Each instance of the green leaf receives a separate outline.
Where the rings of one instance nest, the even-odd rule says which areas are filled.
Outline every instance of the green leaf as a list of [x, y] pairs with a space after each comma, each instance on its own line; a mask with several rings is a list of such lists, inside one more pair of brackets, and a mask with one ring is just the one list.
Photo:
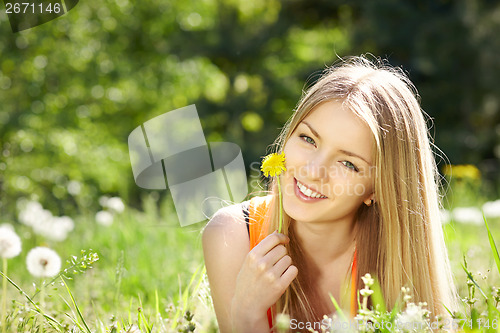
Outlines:
[[[375, 276], [374, 279], [374, 284], [370, 288], [374, 291], [371, 297], [373, 302], [374, 308], [381, 312], [381, 313], [385, 313], [387, 311], [381, 288], [377, 278]], [[378, 310], [377, 308], [378, 305]]]

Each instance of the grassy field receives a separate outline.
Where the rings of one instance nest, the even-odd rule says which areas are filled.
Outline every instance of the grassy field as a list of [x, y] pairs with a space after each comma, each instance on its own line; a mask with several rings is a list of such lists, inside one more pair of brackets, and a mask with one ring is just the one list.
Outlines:
[[[63, 242], [50, 241], [34, 233], [31, 228], [18, 222], [2, 221], [11, 223], [22, 240], [22, 253], [8, 261], [8, 276], [25, 294], [21, 294], [11, 283], [7, 283], [7, 332], [41, 332], [50, 331], [73, 332], [216, 332], [216, 322], [210, 299], [208, 285], [204, 271], [201, 241], [201, 233], [204, 223], [180, 228], [172, 202], [168, 200], [159, 203], [150, 195], [143, 200], [142, 208], [138, 210], [127, 207], [120, 213], [114, 213], [113, 224], [106, 226], [97, 223], [95, 214], [83, 214], [74, 219], [74, 228]], [[467, 259], [468, 267], [478, 285], [475, 289], [474, 321], [488, 308], [480, 294], [479, 287], [487, 294], [492, 292], [491, 286], [500, 286], [500, 277], [488, 240], [487, 230], [483, 224], [460, 223], [452, 219], [443, 226], [456, 281], [462, 298], [468, 296], [471, 286], [462, 266], [464, 255]], [[48, 246], [57, 252], [63, 261], [62, 270], [72, 265], [66, 261], [76, 255], [76, 263], [81, 257], [81, 250], [97, 254], [99, 259], [92, 264], [93, 268], [78, 266], [79, 274], [73, 274], [73, 267], [65, 274], [73, 279], [34, 278], [27, 270], [25, 261], [28, 251], [35, 246]], [[500, 243], [500, 219], [489, 219], [492, 237]], [[466, 307], [463, 314], [472, 316], [471, 307]]]
[[[206, 278], [203, 272], [203, 258], [201, 240], [202, 223], [186, 227], [180, 227], [171, 202], [158, 203], [152, 197], [144, 199], [143, 210], [139, 211], [129, 208], [120, 213], [115, 214], [113, 223], [108, 227], [96, 223], [94, 215], [82, 216], [75, 219], [75, 228], [69, 234], [67, 239], [61, 242], [50, 242], [33, 233], [27, 225], [15, 224], [16, 230], [22, 240], [22, 253], [18, 256], [8, 260], [8, 276], [31, 297], [36, 291], [33, 282], [38, 286], [50, 282], [51, 278], [41, 279], [33, 278], [26, 269], [25, 259], [28, 250], [36, 246], [48, 246], [56, 251], [64, 262], [74, 256], [81, 257], [81, 249], [97, 253], [99, 260], [93, 264], [93, 268], [76, 275], [66, 282], [78, 305], [83, 317], [92, 331], [108, 332], [115, 321], [125, 330], [133, 324], [140, 326], [143, 332], [147, 331], [145, 322], [154, 323], [154, 331], [162, 324], [165, 331], [170, 331], [175, 324], [158, 318], [173, 319], [177, 313], [182, 331], [189, 323], [184, 317], [186, 311], [196, 311], [196, 325], [205, 329], [214, 324]], [[48, 285], [44, 291], [44, 301], [41, 305], [40, 293], [33, 299], [45, 313], [58, 318], [70, 328], [76, 323], [61, 314], [68, 313], [82, 324], [69, 295], [59, 278], [53, 285]], [[9, 320], [16, 328], [22, 319], [30, 318], [34, 312], [19, 312], [20, 307], [34, 307], [10, 284], [7, 289]], [[34, 326], [52, 329], [39, 317]], [[69, 267], [67, 262], [62, 268]], [[145, 316], [139, 321], [138, 317]]]

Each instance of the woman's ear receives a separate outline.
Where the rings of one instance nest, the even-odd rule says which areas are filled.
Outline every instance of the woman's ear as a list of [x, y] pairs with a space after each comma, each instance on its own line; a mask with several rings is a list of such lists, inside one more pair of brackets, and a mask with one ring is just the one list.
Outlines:
[[375, 197], [373, 193], [364, 201], [364, 202], [367, 207], [372, 206], [375, 202]]

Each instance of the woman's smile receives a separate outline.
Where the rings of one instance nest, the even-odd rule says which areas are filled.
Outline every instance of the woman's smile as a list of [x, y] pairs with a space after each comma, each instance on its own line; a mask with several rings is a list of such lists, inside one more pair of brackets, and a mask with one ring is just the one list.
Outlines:
[[328, 197], [322, 194], [311, 189], [311, 188], [297, 180], [298, 179], [294, 178], [294, 183], [295, 195], [302, 201], [310, 203], [317, 202], [328, 198]]

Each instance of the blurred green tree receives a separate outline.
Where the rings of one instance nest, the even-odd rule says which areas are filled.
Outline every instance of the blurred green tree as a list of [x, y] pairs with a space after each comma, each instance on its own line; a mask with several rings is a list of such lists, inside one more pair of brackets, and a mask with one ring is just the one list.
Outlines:
[[94, 1], [81, 2], [65, 16], [38, 27], [19, 33], [12, 33], [5, 12], [0, 13], [0, 190], [1, 213], [5, 219], [16, 215], [15, 202], [20, 197], [35, 197], [55, 213], [68, 214], [97, 209], [99, 196], [106, 193], [119, 195], [133, 205], [138, 204], [141, 190], [134, 184], [128, 156], [127, 137], [134, 128], [157, 115], [195, 103], [208, 141], [231, 141], [241, 146], [247, 167], [260, 160], [293, 110], [304, 88], [315, 81], [323, 69], [343, 56], [368, 53], [388, 58], [391, 64], [403, 66], [421, 93], [423, 108], [435, 119], [436, 141], [453, 163], [481, 163], [485, 175], [497, 178], [500, 149], [499, 83], [500, 64], [497, 60], [500, 41], [495, 35], [500, 25], [500, 5], [492, 1], [397, 1], [393, 0], [344, 2], [320, 0], [257, 0], [151, 1]]

